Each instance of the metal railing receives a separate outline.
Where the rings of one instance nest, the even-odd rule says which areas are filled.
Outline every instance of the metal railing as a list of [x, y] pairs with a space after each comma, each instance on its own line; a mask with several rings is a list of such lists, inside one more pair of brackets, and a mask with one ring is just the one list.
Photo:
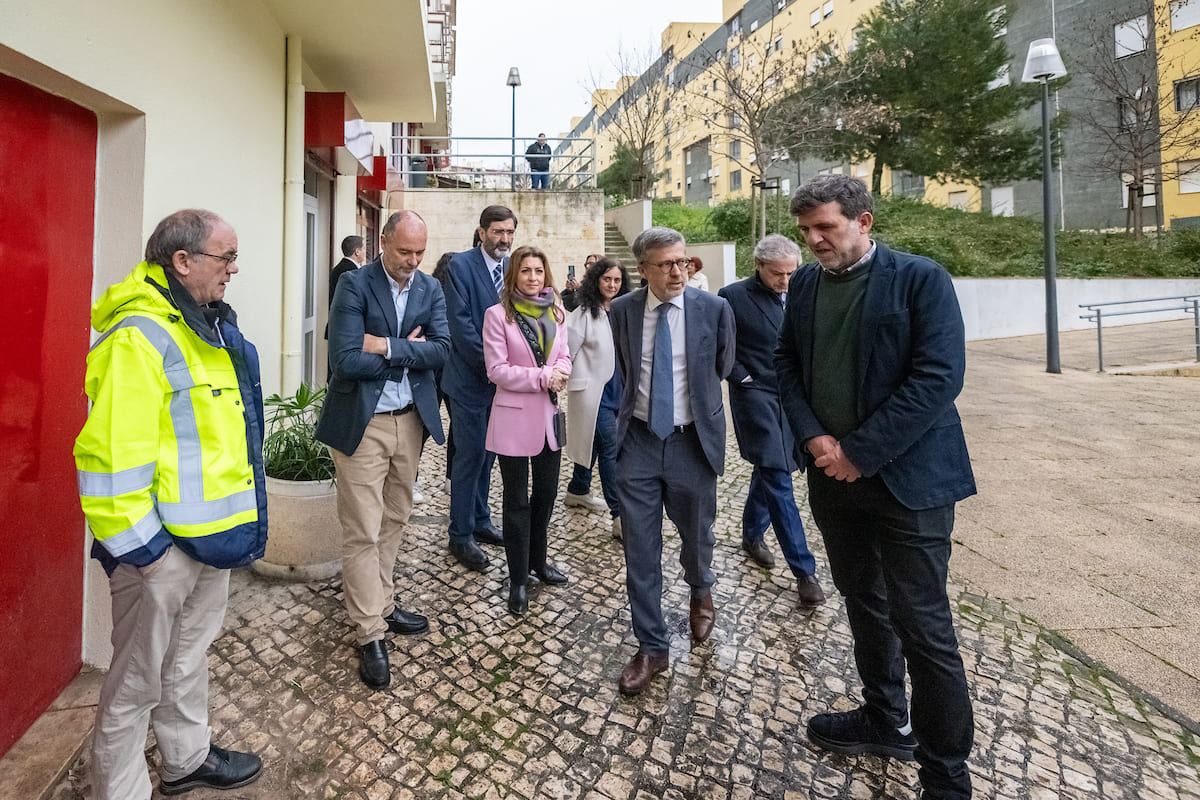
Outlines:
[[[392, 136], [391, 171], [401, 176], [406, 186], [414, 188], [454, 188], [526, 190], [531, 189], [531, 174], [525, 158], [525, 151], [535, 138], [414, 136]], [[570, 137], [546, 140], [552, 147], [548, 182], [550, 190], [571, 191], [596, 188], [595, 139]], [[420, 152], [427, 141], [436, 147], [450, 147], [432, 153]], [[564, 142], [571, 152], [554, 153], [553, 149]]]
[[[1079, 315], [1081, 319], [1096, 322], [1097, 329], [1099, 371], [1104, 373], [1102, 324], [1104, 319], [1120, 316], [1180, 311], [1189, 312], [1193, 315], [1196, 361], [1200, 363], [1200, 295], [1188, 295], [1086, 304], [1079, 304], [1079, 308], [1087, 308], [1089, 313]], [[1173, 305], [1104, 312], [1105, 308], [1150, 303], [1170, 303]]]

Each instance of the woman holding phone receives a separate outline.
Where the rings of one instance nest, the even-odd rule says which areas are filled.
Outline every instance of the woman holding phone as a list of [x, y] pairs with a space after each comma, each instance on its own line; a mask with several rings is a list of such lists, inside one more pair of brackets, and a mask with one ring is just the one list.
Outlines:
[[522, 246], [512, 253], [498, 304], [485, 311], [482, 333], [487, 376], [496, 387], [486, 437], [486, 449], [498, 455], [503, 485], [503, 535], [510, 577], [508, 608], [513, 615], [523, 615], [528, 609], [527, 583], [530, 570], [546, 585], [565, 585], [568, 577], [547, 562], [547, 528], [556, 496], [563, 436], [555, 431], [561, 424], [556, 395], [566, 388], [571, 366], [564, 312], [557, 295], [545, 253], [536, 247]]

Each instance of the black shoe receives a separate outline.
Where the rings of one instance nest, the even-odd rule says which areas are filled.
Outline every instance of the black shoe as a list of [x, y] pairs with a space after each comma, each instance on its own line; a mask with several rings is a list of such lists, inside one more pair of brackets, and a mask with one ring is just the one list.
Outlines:
[[799, 607], [804, 608], [814, 608], [825, 603], [826, 597], [820, 584], [814, 575], [806, 575], [797, 580], [797, 588], [799, 599]]
[[470, 570], [481, 572], [485, 571], [490, 565], [490, 560], [474, 540], [458, 541], [451, 540], [449, 548], [451, 553], [458, 562]]
[[397, 606], [389, 615], [384, 618], [390, 632], [403, 635], [410, 635], [422, 633], [428, 631], [429, 627], [428, 619], [422, 615], [404, 611]]
[[263, 766], [261, 758], [257, 755], [222, 749], [214, 745], [210, 745], [209, 752], [204, 762], [193, 772], [181, 779], [174, 781], [161, 780], [160, 792], [165, 795], [182, 794], [196, 788], [210, 788], [224, 790], [245, 786], [256, 780], [261, 774]]
[[390, 667], [386, 649], [382, 640], [377, 640], [359, 647], [360, 663], [359, 670], [361, 679], [370, 688], [376, 690], [386, 688], [390, 683]]
[[824, 749], [847, 755], [867, 753], [903, 760], [912, 760], [917, 741], [912, 734], [901, 734], [897, 728], [876, 721], [864, 706], [849, 712], [819, 714], [810, 719], [807, 725], [807, 736], [812, 743]]
[[528, 609], [528, 600], [527, 587], [525, 583], [512, 583], [510, 587], [508, 602], [508, 608], [513, 615], [520, 616], [524, 615]]
[[752, 561], [765, 568], [771, 568], [776, 564], [773, 555], [767, 547], [763, 538], [759, 537], [748, 542], [744, 541], [742, 547]]
[[535, 569], [534, 573], [543, 584], [550, 585], [563, 585], [569, 582], [567, 576], [555, 567], [548, 564], [540, 569]]
[[496, 545], [502, 545], [504, 540], [500, 531], [496, 529], [494, 525], [490, 522], [483, 528], [475, 531], [473, 535], [474, 540], [479, 544]]

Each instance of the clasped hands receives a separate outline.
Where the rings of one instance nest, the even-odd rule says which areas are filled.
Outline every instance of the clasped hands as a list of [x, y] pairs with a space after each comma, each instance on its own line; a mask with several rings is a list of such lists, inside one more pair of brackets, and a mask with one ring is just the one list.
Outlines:
[[[388, 338], [365, 333], [362, 346], [363, 352], [378, 354], [387, 357], [388, 353]], [[422, 326], [417, 326], [406, 338], [407, 340], [425, 342], [425, 338], [422, 334]]]
[[861, 473], [846, 455], [837, 439], [830, 435], [821, 435], [808, 440], [806, 447], [814, 457], [814, 465], [822, 470], [829, 477], [840, 481], [852, 482], [861, 477]]
[[547, 388], [555, 393], [563, 391], [566, 387], [568, 379], [568, 373], [558, 368], [554, 368], [551, 375]]

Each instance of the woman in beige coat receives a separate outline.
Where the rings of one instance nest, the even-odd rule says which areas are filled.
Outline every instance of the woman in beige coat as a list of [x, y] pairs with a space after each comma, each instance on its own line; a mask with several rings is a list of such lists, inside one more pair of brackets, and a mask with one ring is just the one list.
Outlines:
[[604, 502], [611, 516], [613, 537], [620, 539], [619, 503], [615, 490], [615, 459], [616, 415], [622, 388], [615, 370], [615, 356], [608, 312], [611, 301], [629, 290], [629, 281], [625, 270], [616, 259], [602, 258], [587, 269], [577, 293], [578, 307], [567, 316], [572, 370], [567, 386], [568, 406], [568, 432], [565, 453], [576, 464], [564, 501], [567, 506], [595, 507], [600, 504], [590, 497], [591, 464], [598, 463]]

